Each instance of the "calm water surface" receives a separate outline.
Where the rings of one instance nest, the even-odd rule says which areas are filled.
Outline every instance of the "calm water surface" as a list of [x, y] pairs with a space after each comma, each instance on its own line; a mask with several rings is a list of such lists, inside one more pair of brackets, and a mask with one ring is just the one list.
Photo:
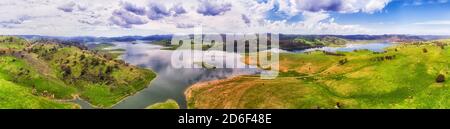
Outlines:
[[[237, 69], [225, 68], [212, 69], [194, 68], [174, 68], [171, 63], [171, 58], [173, 51], [167, 50], [161, 50], [162, 46], [157, 45], [153, 45], [150, 43], [136, 42], [138, 43], [116, 42], [116, 46], [110, 49], [122, 48], [126, 50], [121, 58], [126, 62], [135, 65], [151, 69], [157, 73], [157, 76], [148, 87], [137, 93], [124, 99], [124, 100], [114, 106], [115, 109], [142, 109], [149, 105], [165, 101], [168, 99], [175, 99], [181, 108], [186, 108], [186, 102], [184, 94], [185, 91], [189, 86], [198, 82], [221, 79], [233, 76], [242, 75], [258, 74], [261, 70], [254, 68]], [[384, 50], [383, 49], [393, 45], [390, 43], [370, 43], [368, 44], [348, 44], [343, 47], [326, 47], [309, 49], [296, 52], [304, 52], [317, 50], [321, 50], [333, 52], [340, 51], [352, 51], [358, 49], [367, 49], [380, 52]], [[76, 100], [75, 102], [81, 105], [83, 109], [93, 108], [86, 102], [81, 100]], [[214, 62], [205, 62], [214, 65], [219, 65]], [[229, 55], [233, 53], [223, 53]]]
[[[171, 58], [173, 51], [167, 50], [161, 50], [162, 46], [139, 42], [133, 44], [129, 43], [117, 42], [115, 47], [108, 49], [115, 49], [119, 48], [127, 50], [121, 57], [125, 62], [135, 65], [150, 69], [157, 73], [157, 77], [153, 80], [149, 86], [143, 90], [135, 94], [124, 99], [125, 100], [112, 107], [118, 109], [142, 109], [149, 105], [160, 102], [164, 102], [168, 99], [173, 99], [177, 101], [181, 108], [186, 108], [186, 102], [184, 92], [189, 86], [198, 82], [221, 79], [233, 76], [257, 74], [261, 70], [254, 68], [242, 68], [238, 69], [224, 68], [211, 69], [197, 68], [174, 68], [171, 63]], [[92, 108], [84, 102], [80, 103], [78, 99], [75, 103], [79, 103], [84, 108]], [[212, 65], [219, 65], [215, 62], [205, 62]], [[222, 53], [227, 55], [231, 55], [231, 53]], [[202, 57], [193, 57], [197, 59]]]

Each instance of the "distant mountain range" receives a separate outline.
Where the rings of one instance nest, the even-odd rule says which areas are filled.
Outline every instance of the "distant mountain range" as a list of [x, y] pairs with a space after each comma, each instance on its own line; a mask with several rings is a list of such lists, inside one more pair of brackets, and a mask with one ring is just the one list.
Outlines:
[[417, 41], [430, 40], [443, 39], [450, 38], [450, 36], [427, 35], [426, 35], [281, 35], [280, 38], [280, 40], [292, 40], [298, 38], [307, 38], [312, 39], [330, 37], [335, 37], [347, 40], [380, 40], [393, 42], [400, 41]]
[[[348, 40], [373, 40], [396, 41], [415, 41], [430, 40], [450, 38], [450, 36], [426, 35], [308, 35], [286, 34], [280, 34], [280, 40], [293, 40], [297, 38], [308, 38], [312, 39], [330, 37], [335, 37]], [[132, 36], [110, 37], [97, 37], [91, 36], [69, 37], [46, 36], [34, 35], [16, 35], [22, 37], [26, 39], [52, 39], [69, 41], [80, 42], [129, 42], [141, 40], [146, 41], [171, 40], [172, 35], [161, 35], [139, 36]]]
[[16, 35], [23, 38], [32, 40], [35, 39], [52, 39], [68, 41], [81, 42], [129, 42], [141, 40], [148, 41], [155, 41], [167, 39], [171, 39], [172, 37], [172, 35], [161, 35], [141, 36], [131, 36], [111, 37], [99, 37], [89, 36], [69, 37], [47, 36], [33, 35], [32, 35]]

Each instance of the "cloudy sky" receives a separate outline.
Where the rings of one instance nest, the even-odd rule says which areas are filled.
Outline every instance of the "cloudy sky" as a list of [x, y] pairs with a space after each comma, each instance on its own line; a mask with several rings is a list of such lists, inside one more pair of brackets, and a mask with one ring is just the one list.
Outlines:
[[262, 32], [304, 34], [419, 34], [450, 35], [450, 0], [445, 0], [0, 0], [0, 35], [23, 35], [28, 34], [58, 36], [112, 36], [166, 34], [175, 33], [191, 33], [194, 27], [202, 27], [205, 33], [253, 33]]

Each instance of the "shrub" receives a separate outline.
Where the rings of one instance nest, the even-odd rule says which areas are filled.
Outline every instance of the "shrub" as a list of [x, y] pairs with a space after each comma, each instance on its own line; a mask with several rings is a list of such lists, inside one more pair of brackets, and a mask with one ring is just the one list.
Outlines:
[[426, 53], [429, 51], [425, 48], [423, 48], [423, 52]]
[[438, 83], [442, 83], [445, 82], [445, 76], [443, 74], [439, 74], [436, 79], [437, 84]]
[[343, 65], [347, 63], [348, 62], [347, 58], [340, 60], [339, 63], [341, 65]]
[[83, 53], [80, 57], [80, 59], [81, 61], [85, 59], [85, 55]]

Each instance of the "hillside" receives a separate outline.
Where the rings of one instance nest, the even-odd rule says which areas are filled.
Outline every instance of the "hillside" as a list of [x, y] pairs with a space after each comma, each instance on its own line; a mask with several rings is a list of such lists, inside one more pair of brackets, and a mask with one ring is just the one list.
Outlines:
[[[90, 51], [76, 44], [71, 44], [53, 41], [43, 40], [33, 42], [29, 42], [21, 38], [2, 36], [0, 39], [0, 59], [5, 60], [0, 69], [0, 79], [10, 82], [22, 87], [30, 90], [34, 97], [56, 100], [61, 99], [72, 99], [75, 97], [80, 97], [86, 100], [95, 106], [105, 108], [109, 107], [126, 97], [146, 87], [156, 75], [152, 71], [132, 66], [122, 61], [114, 59], [110, 54]], [[21, 102], [19, 101], [5, 102], [13, 104]], [[0, 94], [4, 96], [9, 96], [4, 94]]]
[[33, 93], [32, 89], [14, 83], [3, 79], [3, 77], [1, 77], [0, 82], [0, 101], [0, 109], [43, 109], [41, 108], [50, 109], [64, 109], [79, 108], [79, 106], [75, 104], [68, 103], [55, 101], [45, 97], [37, 96]]
[[286, 53], [280, 55], [280, 76], [273, 80], [262, 80], [257, 76], [241, 76], [223, 80], [206, 82], [193, 85], [185, 92], [189, 108], [305, 108], [309, 109], [316, 108], [399, 108], [450, 108], [450, 81], [448, 81], [450, 59], [450, 47], [446, 46], [449, 42], [438, 42], [416, 42], [401, 44], [392, 47], [381, 53], [364, 50], [353, 52], [340, 52], [338, 56], [320, 51], [308, 53]]
[[300, 36], [292, 39], [290, 38], [280, 38], [279, 44], [281, 49], [291, 51], [309, 49], [307, 48], [312, 48], [328, 46], [340, 46], [344, 45], [349, 42], [348, 40], [332, 36], [327, 36], [321, 37], [317, 36], [312, 37]]

